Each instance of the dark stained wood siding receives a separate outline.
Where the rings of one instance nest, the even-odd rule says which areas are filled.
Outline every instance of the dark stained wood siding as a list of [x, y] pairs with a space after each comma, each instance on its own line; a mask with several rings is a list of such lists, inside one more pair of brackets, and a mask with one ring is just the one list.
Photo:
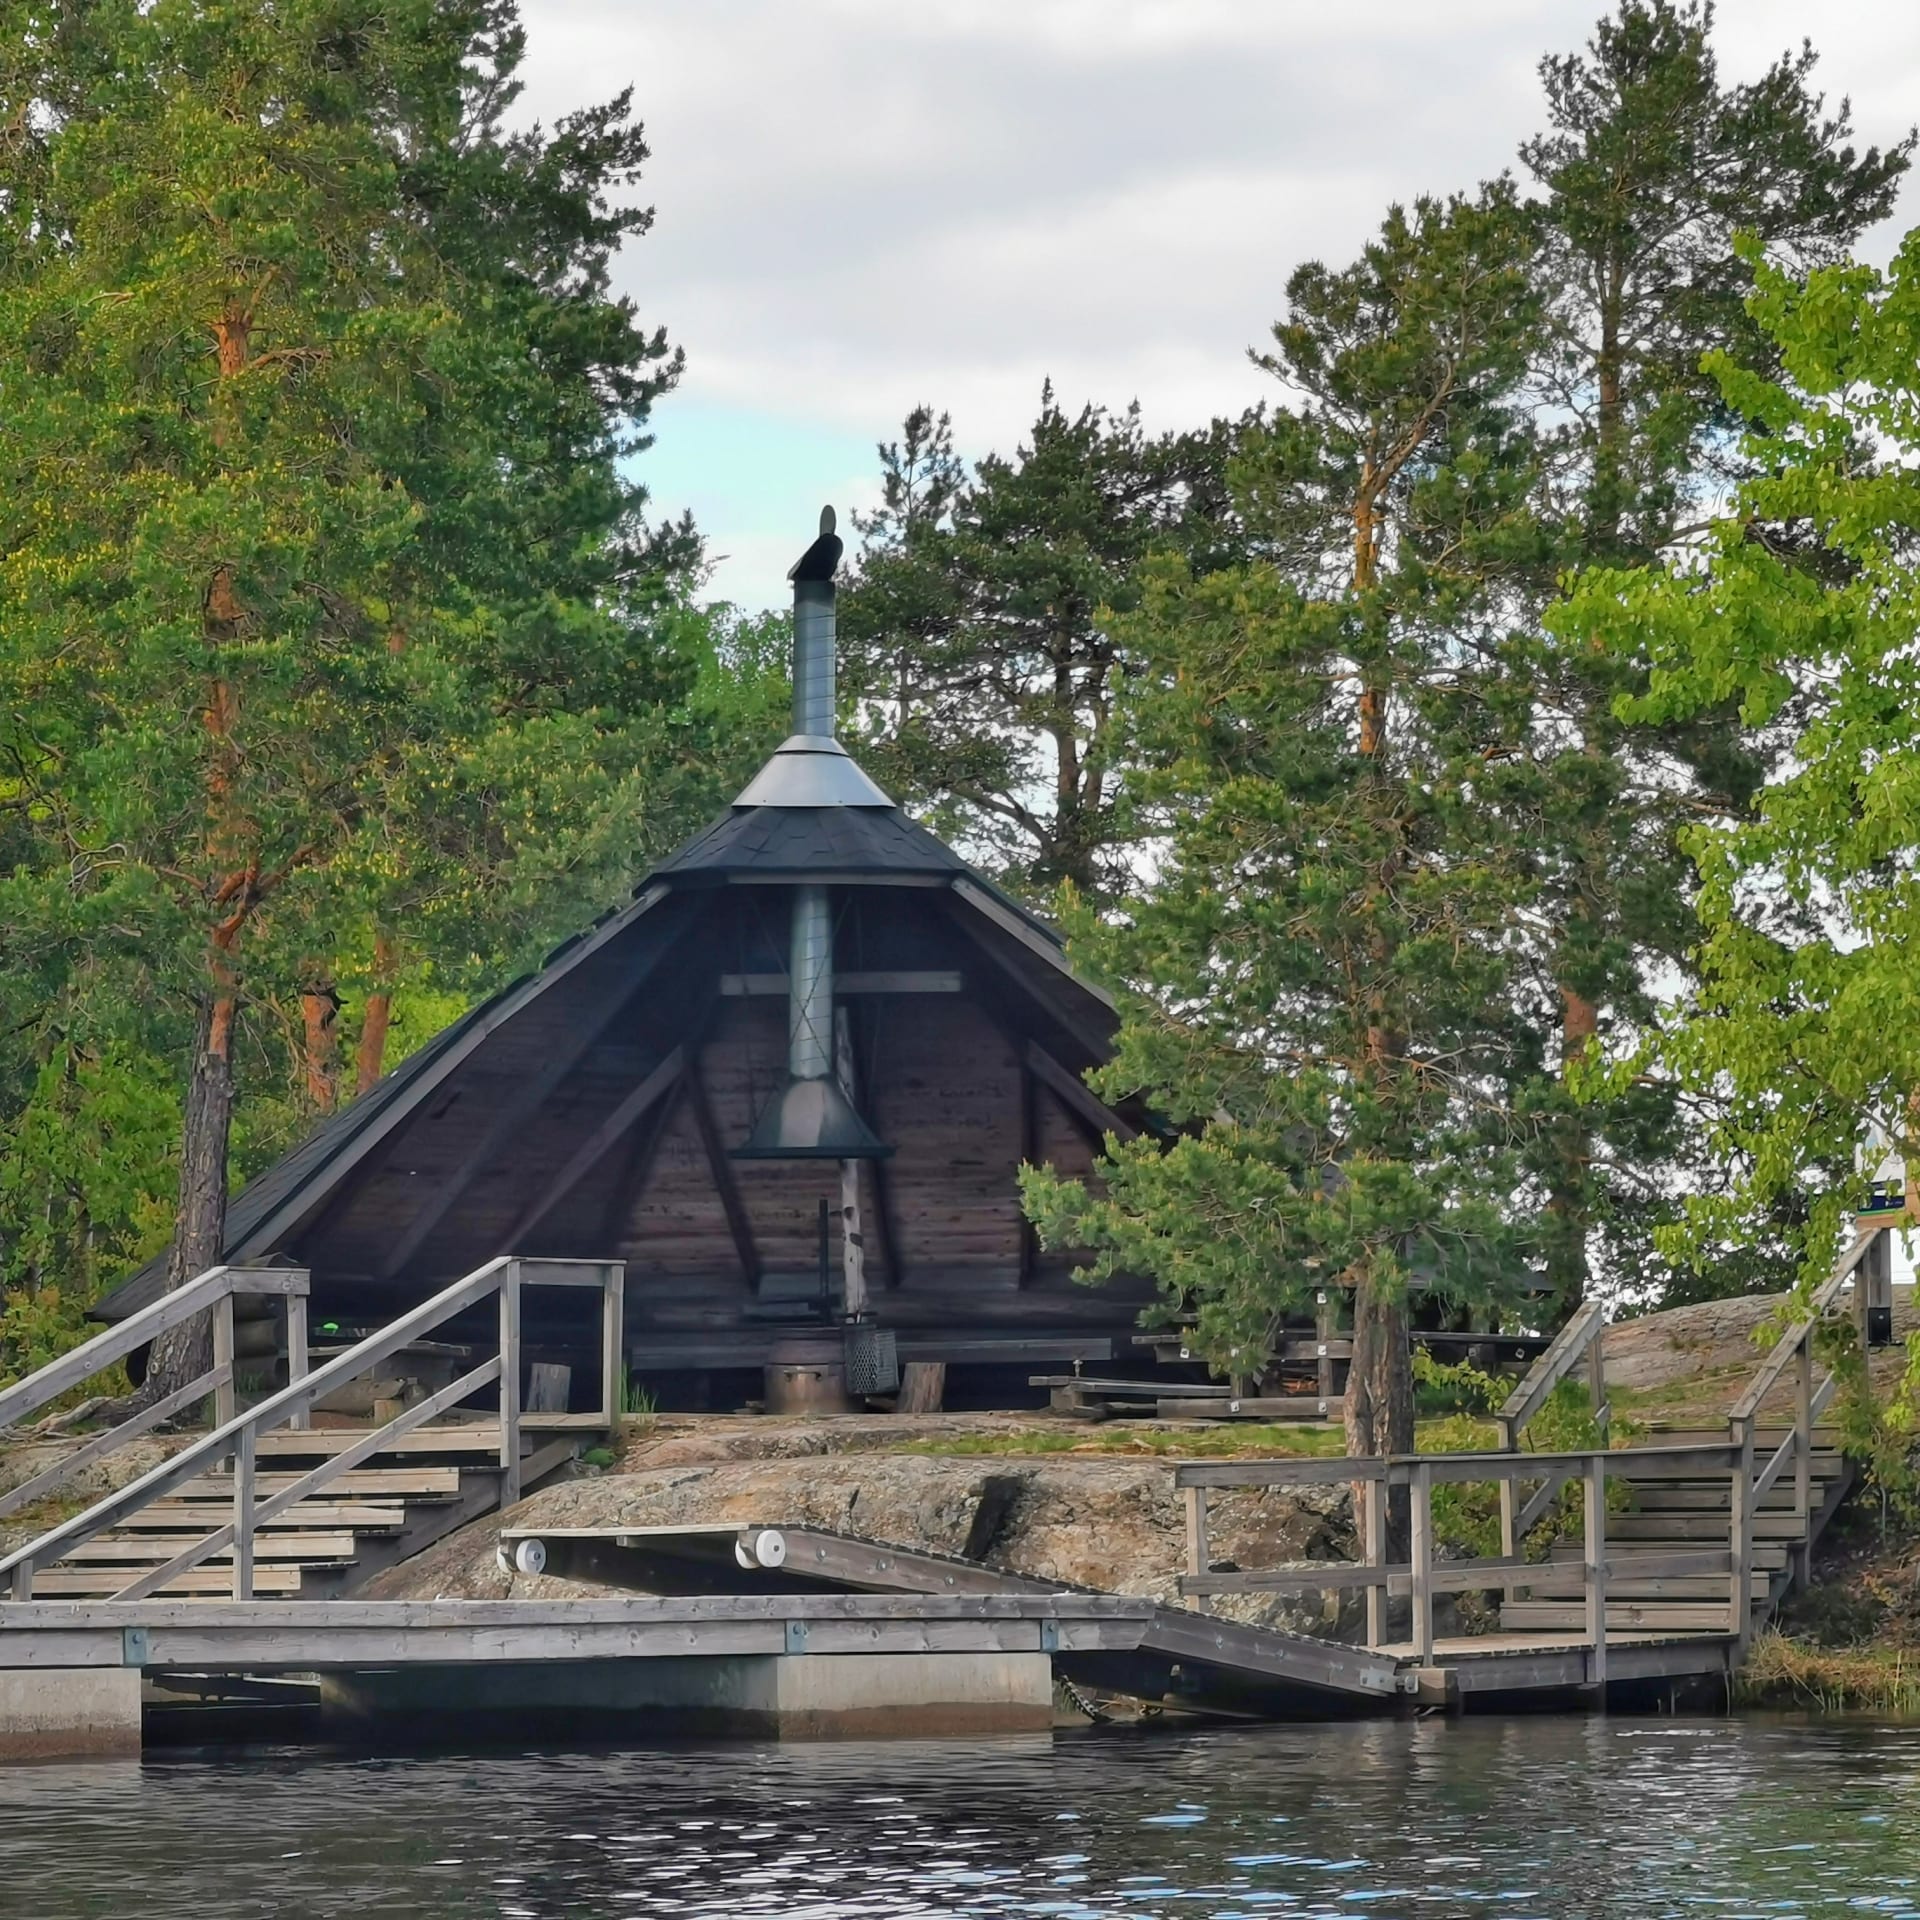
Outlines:
[[[593, 959], [489, 1038], [446, 1089], [421, 1106], [316, 1219], [296, 1250], [315, 1270], [316, 1292], [413, 1297], [501, 1252], [626, 1259], [632, 1327], [778, 1333], [757, 1310], [766, 1294], [818, 1270], [820, 1200], [830, 1204], [830, 1268], [839, 1282], [839, 1172], [835, 1162], [740, 1162], [729, 1157], [785, 1076], [787, 1008], [783, 997], [721, 995], [724, 973], [782, 973], [788, 893], [780, 887], [732, 886], [674, 905], [671, 942], [649, 956], [638, 941]], [[852, 998], [859, 1105], [894, 1151], [885, 1171], [896, 1272], [874, 1257], [868, 1272], [879, 1317], [906, 1329], [1132, 1328], [1142, 1290], [1074, 1286], [1066, 1254], [1024, 1258], [1016, 1169], [1023, 1149], [1024, 1047], [1035, 1038], [1074, 1072], [1091, 1063], [1088, 1026], [1103, 1016], [1093, 1000], [1077, 1033], [1058, 1018], [1059, 989], [1023, 1000], [1016, 971], [968, 939], [938, 889], [849, 887], [836, 903], [839, 968], [958, 972], [963, 991]], [[527, 1210], [635, 1088], [679, 1047], [686, 1049], [687, 1078], [619, 1140], [538, 1224], [515, 1233]], [[1033, 1148], [1064, 1173], [1089, 1172], [1094, 1148], [1055, 1094], [1032, 1090]], [[695, 1093], [704, 1098], [746, 1221], [762, 1286], [750, 1283], [695, 1117]], [[416, 1214], [448, 1181], [464, 1184], [397, 1273], [385, 1278]], [[533, 1112], [530, 1096], [589, 1032], [594, 1040]]]

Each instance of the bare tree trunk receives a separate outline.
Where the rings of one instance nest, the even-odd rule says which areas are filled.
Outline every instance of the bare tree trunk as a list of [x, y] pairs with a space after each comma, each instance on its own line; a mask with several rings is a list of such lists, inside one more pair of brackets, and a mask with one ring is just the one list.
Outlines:
[[379, 1081], [385, 1070], [385, 1055], [391, 1015], [391, 989], [396, 957], [393, 943], [383, 931], [375, 936], [375, 968], [374, 985], [365, 1002], [362, 1028], [356, 1055], [356, 1095], [365, 1095]]
[[[1582, 1113], [1573, 1113], [1561, 1120], [1555, 1156], [1557, 1161], [1549, 1181], [1548, 1210], [1554, 1229], [1547, 1248], [1547, 1273], [1560, 1303], [1569, 1309], [1586, 1297], [1588, 1275], [1585, 1240], [1589, 1209], [1585, 1191], [1585, 1176], [1591, 1150], [1591, 1129]], [[1598, 1008], [1575, 989], [1562, 984], [1562, 1079], [1566, 1079], [1591, 1047], [1597, 1034]]]
[[310, 970], [300, 990], [302, 1012], [304, 1084], [308, 1102], [319, 1115], [331, 1114], [338, 1102], [340, 1070], [339, 1038], [337, 1024], [341, 1001], [332, 980], [324, 970]]
[[[1407, 1309], [1402, 1299], [1380, 1287], [1371, 1274], [1363, 1272], [1354, 1291], [1352, 1349], [1345, 1399], [1345, 1439], [1349, 1455], [1368, 1456], [1412, 1453], [1415, 1449], [1414, 1400], [1408, 1356], [1410, 1349]], [[1411, 1547], [1407, 1489], [1396, 1489], [1388, 1501], [1387, 1557], [1390, 1562], [1404, 1562]]]
[[[202, 998], [184, 1112], [176, 1230], [168, 1261], [167, 1287], [170, 1292], [222, 1260], [225, 1239], [228, 1153], [232, 1110], [231, 1043], [235, 1005], [231, 990], [219, 986]], [[141, 1398], [150, 1403], [184, 1387], [212, 1365], [212, 1319], [205, 1315], [161, 1335], [154, 1343]]]

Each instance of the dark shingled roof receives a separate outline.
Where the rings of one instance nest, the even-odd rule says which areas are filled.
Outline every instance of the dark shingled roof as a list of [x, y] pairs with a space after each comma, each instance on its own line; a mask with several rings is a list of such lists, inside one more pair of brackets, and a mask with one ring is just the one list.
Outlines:
[[938, 839], [897, 809], [757, 807], [732, 809], [676, 851], [655, 872], [660, 880], [694, 879], [709, 872], [718, 878], [734, 872], [779, 873], [934, 873], [944, 875], [968, 871], [964, 862]]
[[964, 878], [988, 892], [1054, 945], [1063, 945], [1056, 931], [981, 875], [936, 836], [897, 808], [846, 807], [802, 808], [769, 806], [730, 810], [679, 849], [655, 870], [650, 879], [682, 887], [725, 883], [731, 875], [932, 875], [945, 879]]
[[[635, 900], [548, 954], [539, 972], [517, 980], [468, 1013], [382, 1078], [371, 1091], [325, 1121], [276, 1164], [248, 1183], [229, 1205], [226, 1241], [228, 1259], [259, 1258], [247, 1243], [306, 1188], [324, 1193], [330, 1167], [362, 1134], [434, 1084], [446, 1059], [476, 1027], [491, 1028], [544, 988], [550, 968], [590, 937], [612, 932], [646, 911], [647, 896], [727, 884], [731, 876], [927, 876], [967, 884], [992, 898], [1048, 946], [1053, 967], [1067, 971], [1059, 933], [976, 872], [954, 851], [896, 807], [761, 807], [733, 808], [682, 846], [635, 889]], [[164, 1286], [165, 1255], [151, 1261], [95, 1303], [91, 1317], [116, 1320], [157, 1298]]]

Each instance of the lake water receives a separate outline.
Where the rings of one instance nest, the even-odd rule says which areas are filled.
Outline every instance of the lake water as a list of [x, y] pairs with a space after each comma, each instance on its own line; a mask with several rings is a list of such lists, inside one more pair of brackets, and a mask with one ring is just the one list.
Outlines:
[[379, 1758], [280, 1749], [223, 1757], [0, 1770], [0, 1913], [7, 1920], [323, 1920], [650, 1920], [650, 1916], [780, 1916], [782, 1920], [880, 1920], [967, 1915], [1204, 1920], [1227, 1916], [1498, 1916], [1500, 1920], [1587, 1920], [1920, 1914], [1920, 1726], [1534, 1718], [1064, 1736], [1058, 1739]]

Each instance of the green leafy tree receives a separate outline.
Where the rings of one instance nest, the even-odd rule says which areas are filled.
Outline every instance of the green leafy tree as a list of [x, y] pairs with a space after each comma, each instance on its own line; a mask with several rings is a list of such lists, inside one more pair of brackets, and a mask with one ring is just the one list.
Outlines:
[[1114, 760], [1114, 708], [1128, 666], [1113, 620], [1138, 604], [1142, 562], [1159, 550], [1179, 551], [1204, 571], [1226, 539], [1224, 465], [1230, 437], [1224, 429], [1149, 436], [1134, 406], [1117, 415], [1092, 404], [1070, 414], [1047, 385], [1030, 435], [1011, 458], [988, 456], [970, 476], [954, 452], [949, 418], [921, 407], [908, 416], [901, 440], [881, 447], [883, 506], [861, 526], [866, 540], [842, 606], [843, 684], [865, 735], [865, 755], [883, 786], [916, 803], [1010, 887], [1040, 901], [1065, 881], [1090, 897], [1107, 898], [1125, 885], [1124, 827], [1116, 809], [1121, 770]]
[[[1693, 828], [1685, 844], [1701, 870], [1699, 980], [1693, 1000], [1654, 1040], [1647, 1058], [1616, 1060], [1605, 1078], [1615, 1084], [1651, 1064], [1720, 1099], [1712, 1145], [1740, 1175], [1729, 1191], [1694, 1197], [1685, 1226], [1667, 1237], [1674, 1252], [1701, 1262], [1777, 1223], [1784, 1199], [1804, 1223], [1794, 1235], [1811, 1275], [1823, 1270], [1839, 1242], [1861, 1178], [1835, 1178], [1875, 1130], [1920, 1171], [1920, 1005], [1910, 955], [1920, 927], [1914, 860], [1920, 841], [1920, 689], [1914, 642], [1920, 618], [1920, 233], [1913, 233], [1886, 276], [1859, 264], [1822, 267], [1801, 279], [1768, 265], [1757, 240], [1741, 245], [1758, 285], [1749, 310], [1779, 359], [1776, 379], [1721, 353], [1708, 366], [1737, 416], [1752, 423], [1743, 450], [1754, 469], [1710, 534], [1699, 564], [1591, 574], [1555, 623], [1649, 664], [1646, 692], [1622, 704], [1626, 719], [1658, 726], [1734, 707], [1742, 724], [1780, 746], [1779, 771], [1740, 819]], [[1908, 1173], [1908, 1205], [1920, 1218], [1920, 1191]]]
[[1133, 993], [1105, 1086], [1139, 1091], [1188, 1131], [1163, 1153], [1154, 1141], [1110, 1142], [1098, 1187], [1027, 1173], [1027, 1204], [1048, 1241], [1093, 1249], [1093, 1271], [1152, 1274], [1169, 1305], [1194, 1312], [1197, 1349], [1230, 1375], [1261, 1368], [1280, 1320], [1332, 1284], [1352, 1290], [1354, 1343], [1345, 1417], [1353, 1451], [1409, 1451], [1414, 1437], [1406, 1294], [1414, 1278], [1454, 1299], [1490, 1301], [1523, 1270], [1529, 1223], [1511, 1214], [1516, 1177], [1502, 1075], [1509, 936], [1527, 885], [1501, 810], [1501, 768], [1516, 722], [1485, 656], [1500, 630], [1498, 582], [1535, 563], [1530, 444], [1514, 414], [1535, 325], [1526, 216], [1505, 182], [1473, 198], [1395, 209], [1353, 266], [1300, 268], [1265, 364], [1290, 396], [1246, 442], [1232, 475], [1256, 561], [1202, 576], [1164, 560], [1123, 636], [1145, 664], [1129, 690], [1130, 757], [1139, 805], [1159, 833], [1156, 884], [1116, 924], [1081, 926], [1082, 951]]
[[[1541, 62], [1548, 128], [1521, 148], [1522, 164], [1540, 190], [1537, 274], [1545, 319], [1534, 377], [1543, 440], [1542, 515], [1558, 528], [1547, 571], [1646, 563], [1691, 536], [1747, 468], [1737, 412], [1702, 362], [1711, 353], [1758, 372], [1776, 366], [1775, 346], [1747, 309], [1752, 267], [1732, 244], [1737, 232], [1755, 235], [1767, 260], [1796, 272], [1833, 262], [1890, 207], [1913, 143], [1856, 151], [1846, 102], [1830, 112], [1813, 84], [1813, 48], [1783, 55], [1753, 82], [1723, 82], [1712, 47], [1713, 7], [1698, 0], [1623, 0], [1581, 51]], [[1558, 642], [1512, 649], [1513, 672], [1534, 684], [1538, 718], [1531, 740], [1545, 942], [1535, 943], [1528, 1023], [1538, 1031], [1518, 1097], [1531, 1109], [1529, 1167], [1548, 1192], [1548, 1266], [1569, 1300], [1586, 1292], [1594, 1256], [1611, 1282], [1640, 1280], [1651, 1222], [1668, 1215], [1676, 1176], [1711, 1178], [1687, 1151], [1695, 1121], [1664, 1082], [1641, 1082], [1601, 1102], [1578, 1103], [1563, 1084], [1606, 1022], [1624, 1033], [1648, 1029], [1693, 940], [1692, 874], [1675, 835], [1700, 809], [1743, 807], [1765, 768], [1726, 711], [1629, 730], [1614, 714], [1615, 700], [1643, 685], [1644, 661], [1563, 624]]]
[[[109, 947], [134, 958], [192, 1025], [171, 1278], [176, 1282], [216, 1259], [223, 1237], [238, 1030], [245, 1007], [295, 984], [423, 867], [445, 866], [460, 816], [493, 809], [502, 766], [541, 767], [538, 794], [478, 849], [501, 861], [558, 829], [591, 840], [575, 810], [632, 757], [609, 710], [652, 687], [644, 637], [620, 617], [619, 597], [643, 570], [636, 489], [622, 475], [637, 421], [677, 363], [604, 282], [611, 248], [648, 221], [624, 199], [646, 150], [622, 100], [542, 134], [501, 130], [522, 45], [510, 5], [376, 7], [356, 0], [157, 0], [59, 12], [31, 2], [11, 9], [0, 57], [0, 372], [10, 416], [0, 459], [0, 653], [16, 813], [40, 850], [6, 882], [0, 917], [69, 956]], [[155, 1353], [156, 1392], [197, 1371], [202, 1333]]]

